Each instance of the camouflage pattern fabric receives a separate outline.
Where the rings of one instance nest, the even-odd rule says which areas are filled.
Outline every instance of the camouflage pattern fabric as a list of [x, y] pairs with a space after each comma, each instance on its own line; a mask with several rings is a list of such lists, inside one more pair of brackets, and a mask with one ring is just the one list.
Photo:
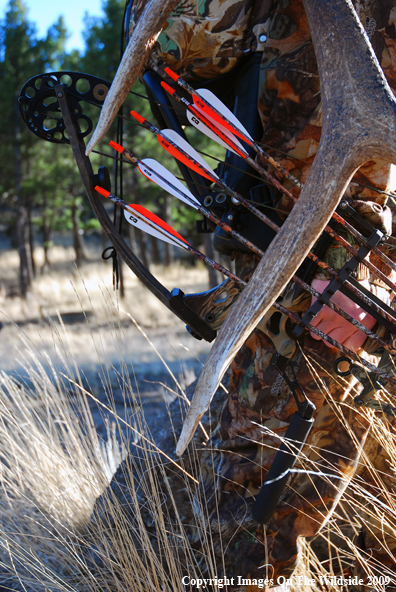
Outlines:
[[[304, 184], [318, 147], [321, 133], [321, 113], [320, 89], [317, 65], [302, 0], [280, 0], [274, 3], [274, 8], [267, 26], [268, 39], [265, 44], [261, 65], [260, 95], [258, 105], [264, 129], [262, 141], [277, 160]], [[360, 19], [368, 35], [391, 88], [396, 91], [396, 3], [392, 0], [377, 2], [356, 0], [354, 4]], [[392, 234], [391, 213], [386, 205], [387, 197], [384, 193], [378, 193], [378, 189], [387, 193], [390, 187], [390, 164], [375, 160], [365, 164], [355, 175], [346, 193], [356, 204], [363, 215], [371, 216], [376, 211], [377, 220], [371, 220], [377, 224], [382, 219], [388, 229], [388, 234]], [[339, 269], [345, 264], [346, 252], [333, 241], [331, 250], [339, 249], [340, 253], [332, 253], [327, 261]], [[278, 212], [285, 217], [294, 205], [284, 196], [278, 196]], [[394, 280], [396, 276], [374, 258], [373, 263], [379, 264], [381, 270]], [[367, 273], [361, 266], [359, 279], [366, 279]], [[285, 184], [296, 196], [299, 192], [286, 181]], [[388, 254], [396, 259], [396, 249], [388, 248]], [[329, 279], [322, 271], [317, 277]], [[382, 284], [370, 277], [371, 281]]]
[[[333, 366], [340, 353], [306, 335], [299, 345], [291, 363], [298, 379], [307, 396], [316, 406], [315, 423], [295, 469], [303, 471], [293, 475], [269, 524], [259, 529], [250, 516], [254, 501], [292, 416], [297, 409], [290, 389], [271, 363], [277, 351], [265, 333], [256, 329], [239, 352], [232, 365], [230, 393], [221, 412], [218, 424], [202, 456], [202, 472], [197, 507], [210, 530], [219, 566], [223, 561], [226, 577], [239, 576], [251, 579], [276, 579], [280, 576], [290, 577], [297, 565], [299, 551], [298, 536], [313, 537], [329, 518], [352, 477], [360, 472], [368, 489], [376, 484], [372, 473], [361, 460], [367, 453], [371, 464], [383, 473], [386, 484], [391, 492], [395, 485], [394, 475], [388, 471], [390, 460], [378, 441], [370, 435], [372, 413], [365, 410], [356, 410], [351, 399], [358, 394], [355, 382], [335, 376]], [[366, 551], [370, 548], [369, 559], [390, 567], [394, 566], [396, 554], [396, 540], [393, 532], [384, 534], [383, 525], [376, 524], [372, 514], [369, 521], [372, 525], [366, 534]], [[309, 307], [310, 299], [306, 294], [296, 297], [296, 284], [290, 284], [286, 291], [294, 304], [291, 310], [302, 313]], [[250, 275], [256, 263], [250, 255], [238, 255], [238, 272], [243, 278]], [[376, 288], [376, 295], [387, 301], [386, 290]], [[373, 495], [379, 494], [373, 486]], [[390, 419], [383, 417], [387, 425]]]
[[[257, 528], [250, 516], [252, 505], [296, 407], [290, 390], [271, 363], [276, 350], [263, 330], [255, 329], [232, 364], [230, 392], [210, 441], [203, 454], [200, 486], [196, 495], [196, 511], [207, 525], [219, 568], [229, 577], [274, 578], [291, 575], [297, 563], [299, 550], [298, 537], [313, 537], [330, 517], [353, 476], [360, 473], [365, 480], [367, 489], [376, 494], [374, 477], [368, 466], [380, 467], [386, 488], [391, 491], [395, 486], [391, 459], [370, 432], [373, 412], [354, 408], [351, 402], [357, 392], [353, 381], [337, 377], [333, 370], [333, 362], [341, 354], [306, 335], [299, 345], [291, 363], [303, 388], [316, 407], [315, 423], [297, 466], [302, 472], [294, 473], [267, 528]], [[226, 1], [208, 0], [196, 5], [186, 0], [178, 6], [160, 37], [150, 60], [159, 66], [165, 62], [188, 80], [210, 79], [226, 73], [249, 51], [262, 51], [260, 87], [258, 105], [264, 129], [262, 140], [270, 153], [304, 183], [318, 148], [321, 131], [321, 109], [319, 79], [314, 51], [302, 0]], [[374, 159], [365, 164], [356, 174], [347, 191], [356, 208], [376, 226], [392, 235], [392, 213], [386, 202], [390, 184], [390, 165]], [[354, 4], [392, 89], [396, 90], [396, 0], [355, 0]], [[371, 528], [367, 530], [362, 556], [393, 568], [396, 556], [396, 537], [371, 516]], [[337, 270], [344, 265], [348, 254], [333, 242], [324, 257]], [[237, 253], [237, 273], [246, 280], [257, 263], [255, 257]], [[370, 276], [364, 266], [359, 266], [358, 279], [369, 279], [373, 290], [385, 300], [389, 300], [389, 292], [380, 280]], [[277, 212], [286, 217], [292, 206], [283, 195], [276, 195]], [[294, 301], [295, 312], [305, 312], [311, 300], [305, 295]], [[394, 281], [396, 275], [375, 256], [370, 256], [372, 262]], [[385, 250], [396, 261], [395, 240], [391, 239]], [[144, 0], [138, 0], [132, 23], [138, 18]], [[389, 420], [382, 416], [388, 430], [394, 430]], [[307, 471], [331, 475], [327, 477], [311, 474]], [[364, 560], [358, 567], [365, 574]], [[327, 278], [321, 271], [317, 278]], [[344, 235], [353, 244], [352, 236]]]
[[[154, 48], [149, 65], [154, 62], [157, 66], [164, 63], [184, 76], [188, 81], [212, 79], [229, 72], [240, 60], [252, 51], [259, 51], [263, 47], [259, 40], [266, 22], [270, 15], [272, 0], [200, 0], [196, 2], [189, 0], [182, 0], [168, 19], [168, 26], [160, 35]], [[137, 0], [134, 4], [131, 16], [130, 29], [131, 33], [147, 0]]]

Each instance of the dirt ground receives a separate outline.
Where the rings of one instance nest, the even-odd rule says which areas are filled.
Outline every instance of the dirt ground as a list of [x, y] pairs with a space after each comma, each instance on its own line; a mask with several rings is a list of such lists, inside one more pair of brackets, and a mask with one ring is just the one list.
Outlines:
[[[111, 264], [100, 260], [100, 244], [88, 249], [89, 260], [78, 269], [73, 261], [73, 249], [67, 246], [56, 246], [51, 251], [51, 269], [43, 275], [39, 274], [34, 281], [32, 292], [26, 302], [17, 296], [18, 256], [15, 250], [0, 250], [0, 370], [17, 376], [22, 380], [28, 380], [27, 365], [41, 363], [49, 373], [52, 364], [77, 380], [79, 371], [85, 388], [103, 402], [110, 405], [124, 420], [133, 415], [133, 404], [126, 395], [125, 383], [129, 381], [135, 393], [139, 393], [148, 424], [166, 411], [166, 406], [174, 397], [174, 382], [160, 355], [178, 380], [186, 387], [197, 377], [210, 347], [209, 343], [192, 338], [181, 322], [147, 291], [129, 269], [124, 267], [125, 297], [122, 301], [118, 292], [113, 291]], [[202, 267], [187, 268], [176, 265], [167, 270], [159, 268], [151, 270], [169, 290], [179, 286], [186, 294], [207, 290], [207, 271]], [[113, 416], [91, 401], [91, 407], [98, 432], [105, 436], [107, 418], [111, 420]], [[43, 250], [37, 247], [34, 255], [40, 268], [43, 261]], [[131, 317], [135, 319], [140, 328], [136, 327]]]

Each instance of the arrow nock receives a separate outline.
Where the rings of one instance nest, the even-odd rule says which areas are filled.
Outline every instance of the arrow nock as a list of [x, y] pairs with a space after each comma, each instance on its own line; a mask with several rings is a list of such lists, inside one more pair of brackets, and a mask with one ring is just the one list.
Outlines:
[[99, 186], [95, 186], [95, 190], [103, 196], [107, 198], [110, 196], [111, 192]]
[[174, 80], [176, 83], [180, 77], [179, 76], [179, 75], [174, 72], [168, 67], [167, 66], [164, 70], [168, 76]]
[[126, 157], [134, 164], [138, 164], [139, 160], [128, 150], [123, 147], [117, 143], [111, 140], [108, 144], [122, 155]]

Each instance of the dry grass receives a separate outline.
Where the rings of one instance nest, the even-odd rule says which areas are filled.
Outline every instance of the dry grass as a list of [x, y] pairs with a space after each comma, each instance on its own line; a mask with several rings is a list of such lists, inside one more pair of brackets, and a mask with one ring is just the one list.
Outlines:
[[[165, 467], [175, 466], [175, 462], [159, 451], [153, 443], [141, 409], [141, 400], [132, 387], [127, 373], [123, 374], [125, 398], [134, 409], [133, 417], [126, 421], [118, 416], [115, 405], [109, 407], [116, 424], [127, 424], [120, 445], [114, 436], [115, 431], [109, 430], [107, 443], [98, 439], [87, 400], [90, 393], [83, 387], [78, 366], [72, 361], [75, 357], [66, 347], [67, 338], [63, 338], [58, 345], [58, 359], [55, 367], [48, 357], [46, 369], [27, 345], [19, 352], [24, 361], [25, 382], [18, 381], [2, 372], [0, 380], [0, 471], [2, 482], [0, 493], [1, 522], [0, 545], [0, 583], [11, 589], [42, 591], [85, 590], [101, 591], [108, 590], [179, 590], [182, 576], [187, 572], [199, 576], [200, 569], [179, 516]], [[127, 479], [133, 518], [125, 514], [121, 501], [108, 490], [106, 503], [104, 497], [91, 536], [86, 536], [95, 501], [105, 490], [126, 448], [130, 449], [131, 441], [139, 452], [139, 462], [129, 457]], [[188, 473], [181, 470], [179, 480], [192, 493], [197, 481]], [[155, 536], [144, 528], [149, 513], [155, 526]], [[184, 394], [180, 385], [175, 385], [180, 395]], [[117, 338], [119, 334], [117, 324], [113, 329]], [[92, 563], [92, 549], [97, 562]], [[108, 531], [109, 522], [114, 526]]]
[[[79, 364], [89, 374], [94, 374], [97, 366], [110, 361], [116, 365], [120, 356], [120, 338], [111, 328], [118, 324], [118, 331], [123, 334], [121, 358], [135, 365], [148, 364], [155, 359], [151, 348], [132, 325], [128, 317], [129, 313], [151, 335], [162, 352], [168, 354], [167, 359], [179, 360], [205, 355], [209, 350], [209, 344], [192, 339], [185, 330], [183, 323], [175, 318], [137, 279], [127, 268], [124, 272], [126, 298], [119, 303], [119, 293], [113, 291], [111, 264], [97, 259], [99, 249], [90, 252], [91, 259], [78, 270], [72, 260], [72, 248], [54, 247], [51, 251], [52, 268], [44, 275], [38, 275], [34, 281], [33, 290], [26, 302], [16, 295], [10, 297], [17, 282], [18, 272], [18, 257], [15, 251], [5, 251], [0, 258], [0, 319], [5, 325], [0, 332], [0, 370], [13, 371], [17, 368], [22, 369], [22, 362], [16, 350], [22, 334], [38, 356], [49, 356], [52, 360], [58, 356], [55, 344], [67, 338], [64, 334], [61, 338], [58, 317], [59, 313], [68, 328], [66, 350], [73, 353]], [[187, 293], [199, 292], [207, 289], [207, 271], [202, 267], [186, 268], [176, 265], [170, 269], [152, 269], [168, 289], [179, 287]], [[177, 347], [180, 341], [190, 349], [190, 353]], [[40, 262], [41, 250], [37, 248], [36, 258]]]
[[[180, 521], [170, 521], [170, 513], [177, 517], [177, 509], [163, 506], [162, 499], [165, 494], [172, 500], [172, 488], [167, 493], [159, 490], [158, 483], [167, 483], [164, 467], [171, 461], [156, 450], [146, 424], [139, 395], [131, 385], [131, 366], [124, 359], [137, 357], [137, 330], [129, 318], [129, 312], [140, 319], [147, 332], [153, 324], [162, 327], [166, 340], [174, 333], [174, 317], [145, 290], [131, 274], [126, 275], [127, 297], [120, 308], [118, 294], [109, 289], [112, 268], [96, 261], [88, 263], [79, 271], [66, 261], [71, 251], [56, 247], [52, 253], [53, 267], [49, 273], [36, 279], [28, 304], [16, 297], [7, 298], [18, 265], [15, 252], [5, 253], [1, 260], [2, 290], [0, 308], [23, 328], [8, 323], [1, 331], [2, 365], [17, 369], [17, 379], [2, 371], [0, 385], [0, 471], [2, 482], [0, 493], [0, 585], [19, 590], [107, 590], [130, 589], [143, 590], [178, 589], [185, 560], [194, 568], [195, 559]], [[111, 496], [106, 517], [118, 524], [110, 536], [99, 526], [95, 530], [95, 540], [83, 538], [90, 522], [95, 501], [105, 489], [120, 460], [123, 451], [130, 448], [132, 442], [141, 453], [141, 460], [130, 476], [132, 502], [136, 509], [136, 524], [127, 524], [120, 502]], [[98, 438], [89, 405], [86, 376], [86, 360], [94, 359], [101, 372], [101, 386], [107, 397], [106, 405], [114, 420], [105, 443]], [[206, 289], [206, 272], [202, 269], [186, 269], [175, 266], [162, 278], [168, 287], [180, 286], [188, 292]], [[145, 479], [146, 512], [153, 512], [154, 520], [163, 526], [155, 540], [151, 541], [144, 528], [140, 508], [141, 494], [135, 491], [135, 482], [141, 486]], [[111, 395], [111, 372], [115, 375], [130, 413], [121, 417]], [[104, 567], [99, 570], [83, 558], [87, 546], [94, 548]], [[78, 328], [63, 324], [62, 316], [84, 312], [87, 322], [79, 322]], [[191, 477], [185, 473], [186, 482], [192, 492]], [[183, 387], [175, 385], [180, 394]]]
[[34, 365], [27, 364], [26, 369], [32, 386], [18, 382], [2, 373], [0, 377], [0, 447], [2, 488], [0, 493], [1, 521], [0, 553], [3, 585], [20, 584], [21, 590], [25, 586], [38, 590], [43, 589], [61, 590], [67, 589], [66, 580], [71, 584], [79, 571], [73, 540], [86, 526], [96, 499], [106, 487], [115, 463], [120, 461], [120, 451], [115, 447], [113, 456], [109, 459], [106, 449], [97, 437], [86, 402], [82, 397], [71, 396], [59, 372], [54, 370], [50, 377], [35, 359]]
[[[115, 405], [111, 408], [116, 426], [124, 425], [124, 435], [109, 428], [107, 443], [98, 438], [89, 407], [87, 385], [80, 377], [81, 349], [74, 350], [73, 335], [62, 325], [50, 328], [56, 356], [52, 357], [25, 344], [19, 346], [19, 358], [26, 378], [14, 379], [2, 371], [0, 378], [0, 586], [27, 592], [67, 591], [120, 592], [178, 592], [185, 589], [180, 580], [187, 573], [192, 578], [217, 576], [209, 531], [192, 516], [195, 544], [191, 544], [176, 491], [182, 490], [191, 506], [198, 472], [198, 457], [193, 449], [184, 470], [175, 468], [174, 461], [157, 449], [141, 411], [141, 401], [130, 381], [127, 363], [122, 361], [126, 348], [126, 335], [121, 329], [126, 316], [120, 315], [117, 299], [104, 288], [101, 263], [84, 268], [84, 283], [77, 272], [74, 276], [74, 287], [55, 269], [49, 278], [58, 286], [49, 290], [47, 280], [38, 278], [31, 306], [23, 310], [13, 301], [2, 301], [14, 318], [32, 319], [45, 299], [49, 312], [76, 310], [76, 302], [83, 311], [95, 311], [95, 339], [105, 331], [99, 320], [106, 321], [107, 339], [111, 339], [120, 365], [117, 371], [123, 394], [133, 409], [131, 417], [119, 417]], [[392, 571], [363, 554], [357, 543], [362, 525], [370, 534], [370, 544], [384, 548], [384, 555], [389, 561], [396, 543], [396, 502], [394, 492], [396, 445], [394, 428], [370, 411], [358, 411], [371, 420], [371, 449], [381, 450], [376, 457], [382, 465], [373, 464], [373, 456], [364, 452], [360, 458], [357, 475], [352, 479], [336, 511], [313, 542], [301, 541], [302, 554], [293, 585], [287, 589], [294, 592], [327, 590], [341, 592], [342, 587], [335, 583], [321, 583], [319, 579], [335, 575], [349, 567], [348, 575], [353, 576], [357, 560], [374, 575], [393, 575]], [[126, 513], [120, 496], [108, 489], [91, 522], [95, 500], [104, 491], [125, 449], [132, 446], [134, 451], [124, 466], [125, 493], [130, 511]], [[106, 375], [113, 367], [98, 345], [95, 351]], [[350, 430], [345, 418], [346, 405], [333, 403], [345, 428]], [[304, 470], [321, 473], [320, 460], [303, 464]], [[127, 288], [133, 293], [135, 280], [129, 278]], [[186, 275], [186, 281], [197, 282], [197, 276]], [[175, 390], [181, 398], [184, 390], [175, 384]], [[324, 384], [319, 384], [325, 395], [331, 397]], [[332, 479], [327, 473], [322, 479]]]
[[[33, 289], [26, 302], [17, 295], [18, 275], [18, 256], [16, 250], [2, 251], [0, 259], [0, 310], [8, 315], [11, 321], [27, 323], [54, 315], [58, 310], [63, 314], [80, 310], [79, 300], [82, 308], [86, 310], [94, 309], [99, 323], [108, 321], [108, 310], [103, 307], [103, 292], [106, 288], [112, 290], [112, 263], [100, 260], [100, 244], [89, 252], [89, 259], [80, 270], [74, 264], [72, 248], [56, 246], [51, 249], [51, 268], [42, 275], [39, 272], [33, 283]], [[134, 316], [140, 324], [146, 327], [168, 327], [174, 323], [174, 315], [165, 308], [148, 290], [144, 289], [138, 279], [124, 265], [124, 278], [126, 294], [123, 308]], [[187, 292], [207, 290], [207, 270], [201, 265], [189, 268], [176, 264], [170, 268], [152, 266], [152, 273], [170, 290], [177, 286]], [[35, 250], [35, 257], [40, 269], [43, 259], [43, 250], [38, 246]], [[126, 318], [124, 314], [120, 313], [120, 321]]]
[[[124, 501], [110, 489], [97, 509], [95, 521], [87, 538], [86, 533], [95, 500], [105, 489], [110, 475], [121, 458], [121, 448], [112, 437], [107, 447], [98, 440], [87, 404], [85, 387], [76, 387], [70, 394], [70, 384], [79, 384], [78, 368], [66, 365], [48, 372], [35, 360], [25, 365], [30, 385], [19, 383], [2, 373], [0, 384], [0, 435], [2, 487], [0, 496], [1, 512], [0, 556], [3, 583], [13, 589], [33, 591], [62, 590], [125, 592], [129, 590], [174, 592], [184, 589], [180, 581], [187, 572], [190, 578], [216, 577], [217, 569], [212, 554], [210, 535], [203, 524], [195, 523], [197, 553], [190, 544], [175, 493], [175, 482], [168, 480], [173, 461], [156, 449], [142, 414], [136, 413], [129, 425], [129, 435], [122, 444], [131, 439], [138, 446], [123, 468], [127, 492]], [[333, 577], [350, 565], [351, 578], [357, 557], [373, 575], [393, 575], [390, 570], [367, 560], [356, 544], [357, 535], [363, 525], [377, 537], [378, 544], [394, 543], [396, 528], [394, 494], [378, 468], [371, 466], [371, 460], [362, 455], [357, 476], [352, 481], [334, 515], [318, 536], [327, 547], [327, 557], [325, 561], [314, 552], [315, 542], [300, 541], [304, 551], [290, 591], [327, 590], [340, 592], [343, 588], [333, 582], [323, 583], [323, 578]], [[372, 416], [372, 437], [382, 445], [391, 458], [395, 458], [395, 438], [381, 419]], [[174, 471], [177, 487], [184, 487], [191, 503], [196, 484], [194, 476], [182, 471]], [[365, 470], [371, 470], [378, 482], [377, 498], [372, 495], [359, 475]], [[322, 469], [319, 463], [306, 463], [306, 470], [318, 473]], [[125, 393], [140, 402], [126, 378]], [[189, 464], [196, 475], [196, 458], [193, 451]], [[126, 500], [130, 506], [128, 513], [123, 506]], [[33, 354], [26, 349], [25, 360]], [[332, 478], [327, 471], [324, 479]]]

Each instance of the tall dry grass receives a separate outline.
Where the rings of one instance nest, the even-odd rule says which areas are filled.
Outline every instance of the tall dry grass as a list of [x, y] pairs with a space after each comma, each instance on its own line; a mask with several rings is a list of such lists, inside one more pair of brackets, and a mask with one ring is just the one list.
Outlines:
[[[131, 382], [129, 363], [122, 361], [124, 341], [117, 301], [107, 295], [102, 307], [119, 350], [118, 382], [132, 414], [120, 416], [112, 399], [105, 403], [97, 392], [92, 392], [76, 361], [80, 357], [72, 349], [64, 326], [52, 326], [56, 355], [51, 357], [23, 343], [18, 356], [23, 370], [18, 378], [2, 372], [0, 376], [0, 587], [27, 592], [67, 591], [124, 592], [135, 591], [177, 592], [190, 589], [182, 585], [182, 577], [215, 579], [222, 569], [214, 557], [210, 531], [189, 511], [189, 521], [185, 521], [186, 507], [191, 507], [199, 473], [199, 452], [192, 447], [185, 463], [177, 462], [170, 452], [177, 435], [169, 431], [170, 447], [166, 452], [158, 449], [145, 419], [139, 394]], [[388, 575], [396, 586], [391, 565], [396, 542], [395, 490], [396, 431], [387, 419], [368, 410], [355, 410], [371, 422], [370, 446], [362, 452], [357, 472], [342, 497], [339, 505], [322, 530], [312, 541], [301, 540], [302, 553], [292, 586], [286, 588], [292, 592], [328, 590], [340, 592], [348, 589], [328, 579], [340, 573], [353, 576], [359, 563], [373, 576]], [[97, 396], [113, 418], [106, 441], [98, 437], [90, 410], [89, 399]], [[363, 526], [369, 534], [370, 545], [381, 548], [387, 565], [382, 565], [361, 548], [359, 537]], [[315, 463], [302, 459], [302, 469], [328, 481], [333, 479], [328, 467], [323, 472], [319, 456]], [[111, 385], [106, 376], [113, 368], [106, 363], [95, 334], [97, 354], [103, 369], [103, 389], [110, 393]], [[128, 450], [119, 481], [121, 485], [108, 489], [110, 478]], [[350, 398], [341, 404], [332, 401], [341, 422], [351, 431], [345, 418]], [[174, 390], [185, 412], [186, 407], [184, 390], [175, 377]], [[84, 288], [83, 310], [89, 309], [89, 290]], [[317, 384], [327, 398], [332, 398], [324, 383]], [[201, 507], [201, 514], [205, 514], [205, 500], [195, 500]], [[379, 584], [371, 589], [380, 590], [385, 588]], [[318, 376], [312, 366], [313, 378]]]
[[[54, 268], [46, 278], [38, 278], [28, 305], [19, 303], [18, 298], [9, 299], [3, 287], [1, 307], [6, 314], [1, 318], [24, 321], [20, 330], [8, 322], [1, 335], [12, 338], [1, 343], [7, 361], [12, 358], [15, 368], [11, 373], [1, 372], [0, 387], [0, 515], [0, 585], [10, 589], [42, 591], [53, 590], [176, 590], [186, 569], [199, 575], [200, 569], [179, 516], [166, 470], [170, 465], [180, 472], [179, 484], [192, 492], [197, 481], [186, 471], [181, 471], [173, 460], [155, 447], [146, 422], [138, 389], [132, 385], [133, 373], [128, 357], [136, 352], [125, 324], [130, 311], [139, 311], [147, 328], [155, 322], [158, 306], [150, 307], [151, 300], [134, 279], [121, 309], [118, 297], [105, 286], [103, 266], [95, 262], [85, 267], [83, 273], [76, 269], [65, 278], [63, 266], [65, 252], [60, 250], [59, 269]], [[131, 445], [140, 458], [129, 457], [125, 466], [131, 471], [127, 476], [134, 519], [126, 515], [121, 501], [109, 491], [102, 499], [102, 506], [93, 515], [95, 500], [104, 493], [115, 470]], [[93, 393], [77, 361], [86, 362], [87, 349], [100, 369], [100, 392]], [[181, 277], [186, 287], [201, 288], [202, 270], [180, 270], [174, 267], [167, 275], [167, 281], [178, 284]], [[113, 418], [105, 441], [98, 438], [89, 403], [94, 398], [106, 415]], [[76, 340], [75, 330], [63, 323], [59, 308], [64, 313], [83, 311], [87, 320], [85, 332], [79, 326], [82, 342]], [[112, 395], [114, 376], [124, 399], [126, 413], [119, 413], [120, 407]], [[161, 526], [155, 537], [146, 530], [144, 523], [150, 513], [152, 522]], [[183, 387], [173, 374], [176, 391], [170, 395], [185, 398]], [[15, 361], [9, 351], [20, 341]], [[38, 316], [43, 317], [38, 326], [29, 324]], [[163, 327], [170, 325], [168, 313], [162, 320]], [[154, 346], [142, 330], [150, 346]], [[109, 521], [114, 527], [108, 530]]]
[[[186, 573], [191, 578], [216, 577], [220, 570], [213, 556], [210, 534], [201, 522], [186, 526], [177, 491], [184, 488], [184, 502], [192, 504], [198, 472], [198, 458], [192, 449], [187, 469], [157, 448], [139, 406], [139, 398], [125, 377], [125, 393], [134, 400], [136, 412], [130, 421], [114, 415], [115, 423], [126, 423], [127, 430], [119, 443], [110, 428], [107, 442], [99, 441], [86, 398], [91, 394], [82, 383], [77, 366], [66, 364], [55, 367], [49, 359], [46, 370], [27, 347], [24, 352], [26, 376], [25, 383], [2, 373], [0, 379], [0, 440], [1, 484], [0, 583], [7, 588], [30, 591], [155, 591], [174, 592], [186, 589], [180, 582]], [[295, 591], [348, 589], [330, 579], [343, 571], [345, 576], [354, 576], [357, 559], [372, 576], [389, 575], [394, 583], [393, 570], [368, 557], [357, 544], [360, 530], [364, 526], [380, 546], [389, 545], [389, 558], [396, 539], [396, 524], [393, 467], [385, 475], [364, 452], [360, 460], [357, 474], [348, 487], [336, 511], [314, 541], [301, 541], [302, 553], [292, 586], [283, 588]], [[371, 415], [373, 442], [379, 444], [389, 458], [396, 458], [395, 432], [383, 419], [369, 411], [362, 411]], [[132, 453], [123, 464], [123, 492], [116, 488], [106, 489], [127, 445], [132, 447]], [[305, 463], [304, 470], [316, 475], [322, 471], [319, 454], [319, 461]], [[365, 471], [369, 471], [376, 488], [368, 487], [363, 478]], [[106, 491], [99, 504], [92, 517], [95, 500]], [[331, 480], [332, 475], [327, 466], [322, 479]], [[175, 385], [179, 398], [183, 398], [182, 387]], [[195, 535], [195, 545], [191, 544], [191, 528]], [[378, 584], [371, 589], [380, 590], [385, 588]], [[342, 405], [338, 407], [343, 422]]]
[[[133, 417], [126, 420], [118, 415], [114, 404], [98, 400], [99, 404], [114, 416], [113, 426], [117, 426], [118, 442], [113, 428], [109, 427], [107, 442], [98, 439], [88, 403], [88, 397], [97, 398], [86, 388], [76, 363], [68, 364], [66, 356], [55, 366], [48, 357], [45, 368], [27, 345], [20, 353], [24, 360], [25, 380], [19, 380], [2, 372], [0, 376], [0, 467], [1, 481], [0, 584], [10, 589], [42, 591], [53, 590], [137, 590], [180, 590], [182, 576], [187, 573], [202, 577], [200, 565], [203, 557], [197, 557], [189, 542], [175, 499], [174, 485], [169, 480], [169, 468], [177, 473], [178, 487], [185, 487], [190, 505], [197, 480], [169, 456], [158, 449], [154, 443], [144, 417], [139, 396], [133, 389], [127, 374], [123, 376], [125, 398], [134, 410]], [[124, 501], [106, 487], [125, 453], [132, 445], [133, 451], [124, 464], [129, 511], [125, 512]], [[203, 531], [201, 545], [206, 548], [210, 566], [210, 542]], [[176, 396], [184, 398], [183, 388], [175, 377]], [[99, 506], [93, 514], [95, 500], [106, 491]], [[200, 524], [195, 524], [195, 531], [200, 532]], [[149, 521], [154, 528], [146, 528]]]

